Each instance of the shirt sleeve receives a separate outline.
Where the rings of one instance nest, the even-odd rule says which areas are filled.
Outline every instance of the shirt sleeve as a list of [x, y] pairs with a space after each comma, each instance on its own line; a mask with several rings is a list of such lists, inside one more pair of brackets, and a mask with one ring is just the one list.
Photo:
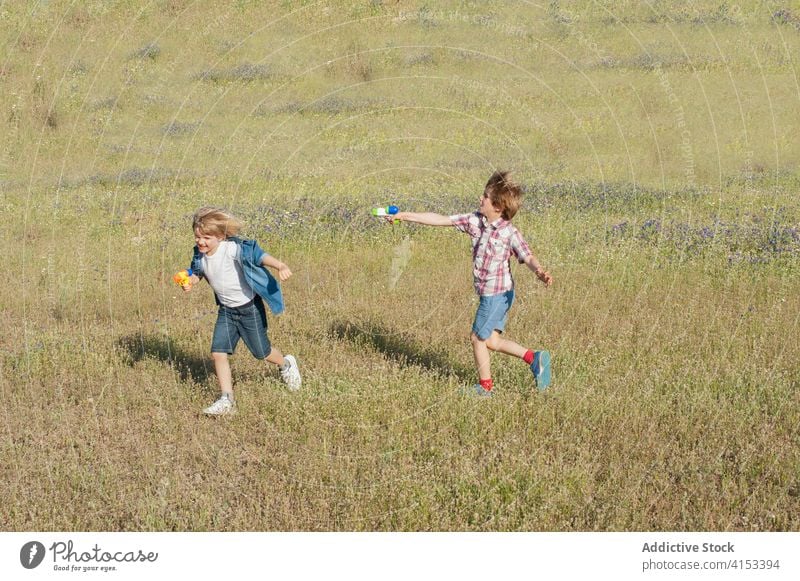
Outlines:
[[472, 214], [451, 215], [450, 218], [453, 226], [458, 230], [466, 233], [472, 236], [479, 234], [479, 229], [478, 225], [480, 219], [476, 213], [470, 213]]
[[467, 232], [469, 225], [469, 214], [464, 214], [462, 215], [451, 215], [450, 218], [453, 226], [457, 229], [463, 232]]
[[205, 278], [202, 267], [202, 258], [200, 253], [196, 245], [193, 249], [191, 264], [190, 269], [191, 267], [192, 272], [200, 278]]
[[524, 263], [532, 253], [527, 243], [517, 229], [513, 230], [510, 240], [511, 250], [520, 263]]
[[261, 261], [264, 255], [268, 255], [260, 246], [256, 240], [254, 246], [253, 253], [253, 257], [254, 261], [257, 265], [261, 265]]

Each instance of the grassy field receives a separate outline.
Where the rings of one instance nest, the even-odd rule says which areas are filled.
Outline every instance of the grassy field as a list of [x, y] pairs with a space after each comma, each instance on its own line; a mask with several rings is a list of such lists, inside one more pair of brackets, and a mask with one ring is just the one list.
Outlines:
[[[0, 530], [787, 530], [800, 531], [800, 202], [800, 117], [800, 5], [796, 2], [394, 2], [119, 1], [0, 3], [0, 126], [0, 201], [6, 274], [0, 284]], [[188, 266], [192, 246], [191, 215], [199, 205], [227, 206], [246, 221], [246, 232], [296, 273], [284, 286], [288, 312], [269, 321], [273, 344], [297, 357], [305, 378], [301, 392], [288, 393], [277, 375], [240, 348], [232, 360], [239, 415], [216, 422], [199, 414], [219, 390], [208, 353], [216, 311], [207, 284], [185, 297], [171, 282], [171, 273]], [[516, 223], [556, 282], [547, 290], [526, 269], [516, 268], [517, 297], [507, 332], [516, 341], [554, 354], [554, 385], [538, 394], [523, 363], [499, 356], [492, 359], [497, 396], [481, 402], [458, 393], [476, 380], [468, 336], [475, 307], [467, 238], [452, 230], [377, 223], [369, 208], [394, 202], [404, 209], [450, 213], [475, 210], [484, 182], [495, 168], [511, 168], [528, 193]]]

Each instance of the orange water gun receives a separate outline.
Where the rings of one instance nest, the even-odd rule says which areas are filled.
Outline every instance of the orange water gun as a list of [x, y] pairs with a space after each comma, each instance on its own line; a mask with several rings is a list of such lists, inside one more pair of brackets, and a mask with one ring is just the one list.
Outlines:
[[185, 290], [189, 290], [192, 286], [191, 277], [193, 273], [192, 269], [186, 269], [177, 273], [173, 276], [173, 280], [177, 285], [181, 287]]

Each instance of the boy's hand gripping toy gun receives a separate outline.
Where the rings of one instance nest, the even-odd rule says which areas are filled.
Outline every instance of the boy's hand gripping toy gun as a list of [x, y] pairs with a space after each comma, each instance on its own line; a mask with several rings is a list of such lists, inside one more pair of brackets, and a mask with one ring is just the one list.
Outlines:
[[[399, 213], [399, 209], [396, 205], [391, 205], [385, 208], [381, 207], [372, 209], [372, 215], [378, 217], [382, 217], [395, 215]], [[400, 220], [394, 220], [393, 223], [398, 223]]]
[[191, 289], [192, 283], [190, 278], [193, 274], [192, 269], [186, 269], [176, 273], [173, 277], [173, 281], [185, 290]]

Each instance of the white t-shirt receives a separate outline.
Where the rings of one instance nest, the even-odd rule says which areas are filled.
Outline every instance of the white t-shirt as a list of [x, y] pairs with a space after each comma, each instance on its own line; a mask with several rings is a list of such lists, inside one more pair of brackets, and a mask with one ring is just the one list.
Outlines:
[[222, 240], [212, 256], [202, 255], [202, 268], [205, 276], [222, 304], [229, 307], [241, 306], [249, 302], [254, 298], [255, 294], [246, 281], [240, 264], [237, 260], [240, 249], [236, 243], [228, 240]]

